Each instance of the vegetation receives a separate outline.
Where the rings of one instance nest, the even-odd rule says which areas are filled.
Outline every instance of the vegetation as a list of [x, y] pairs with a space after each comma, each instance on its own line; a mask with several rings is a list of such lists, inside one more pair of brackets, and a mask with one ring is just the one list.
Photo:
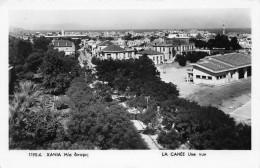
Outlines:
[[207, 41], [209, 42], [203, 41], [200, 39], [202, 38], [190, 39], [190, 41], [195, 43], [195, 47], [200, 48], [206, 48], [210, 49], [217, 48], [224, 48], [226, 50], [237, 50], [242, 48], [238, 43], [238, 42], [236, 37], [232, 37], [230, 41], [227, 36], [218, 34], [215, 38], [216, 39], [211, 39]]
[[[101, 91], [94, 93], [92, 89], [89, 87], [87, 82], [81, 77], [76, 79], [75, 79], [68, 91], [67, 90], [67, 95], [71, 97], [72, 103], [71, 119], [68, 123], [68, 133], [69, 137], [73, 143], [79, 142], [87, 142], [87, 144], [92, 144], [93, 148], [104, 149], [134, 149], [138, 148], [145, 149], [147, 148], [140, 139], [139, 135], [133, 125], [130, 121], [130, 117], [125, 108], [115, 104], [106, 101], [106, 96], [102, 96]], [[103, 89], [107, 90], [107, 88], [99, 86], [99, 90], [103, 88]]]
[[186, 66], [187, 58], [183, 55], [181, 55], [177, 54], [175, 58], [175, 61], [179, 63], [180, 66]]
[[185, 54], [186, 59], [191, 63], [195, 63], [201, 59], [205, 58], [205, 57], [209, 55], [205, 52], [187, 52], [189, 53]]
[[43, 84], [47, 90], [49, 88], [49, 92], [53, 94], [64, 94], [66, 90], [70, 85], [70, 83], [73, 79], [75, 77], [79, 76], [80, 71], [80, 67], [76, 58], [65, 56], [65, 52], [59, 52], [56, 50], [48, 50], [44, 55], [43, 61], [40, 67], [40, 68], [39, 72], [42, 73], [43, 77]]
[[[96, 65], [97, 74], [99, 79], [105, 82], [108, 82], [108, 85], [124, 94], [128, 94], [131, 98], [127, 102], [129, 106], [139, 109], [142, 113], [137, 116], [137, 118], [149, 126], [148, 129], [156, 130], [160, 132], [158, 137], [158, 141], [165, 149], [174, 149], [179, 148], [181, 144], [189, 144], [192, 149], [251, 149], [251, 127], [241, 124], [237, 125], [232, 117], [213, 107], [203, 107], [194, 102], [190, 102], [184, 99], [178, 98], [178, 92], [175, 85], [163, 83], [160, 78], [157, 71], [152, 63], [145, 55], [138, 60], [92, 60]], [[149, 101], [147, 101], [146, 96], [150, 96]], [[162, 119], [161, 124], [161, 128], [160, 125], [160, 119]], [[157, 111], [160, 106], [159, 113]]]
[[10, 114], [9, 115], [9, 129], [10, 149], [40, 149], [52, 142], [60, 141], [63, 137], [64, 132], [55, 114], [49, 111], [44, 108], [42, 103], [39, 99], [41, 92], [37, 91], [38, 89], [36, 85], [31, 82], [22, 82], [18, 91], [14, 93], [14, 98], [10, 105], [9, 110]]
[[[111, 95], [116, 94], [124, 96], [128, 99], [127, 104], [131, 107], [135, 107], [143, 112], [136, 117], [148, 126], [147, 132], [159, 132], [158, 141], [165, 149], [178, 149], [181, 144], [189, 143], [192, 149], [251, 149], [251, 127], [243, 124], [236, 124], [232, 118], [216, 108], [200, 106], [196, 103], [179, 98], [179, 92], [174, 84], [163, 82], [153, 62], [145, 55], [139, 59], [119, 60], [100, 60], [95, 58], [91, 61], [96, 65], [96, 73], [89, 71], [86, 77], [79, 66], [77, 60], [53, 49], [44, 42], [40, 45], [36, 43], [32, 44], [26, 41], [10, 37], [10, 55], [9, 62], [14, 66], [18, 76], [16, 88], [13, 95], [10, 99], [9, 134], [9, 143], [10, 149], [147, 149], [147, 145], [143, 141], [131, 121], [132, 117], [125, 108], [119, 106], [117, 101], [112, 99]], [[45, 100], [46, 93], [62, 96], [56, 100], [51, 108], [46, 105], [47, 100]], [[40, 73], [43, 79], [36, 84], [30, 81], [34, 75]], [[38, 41], [48, 40], [43, 38]]]

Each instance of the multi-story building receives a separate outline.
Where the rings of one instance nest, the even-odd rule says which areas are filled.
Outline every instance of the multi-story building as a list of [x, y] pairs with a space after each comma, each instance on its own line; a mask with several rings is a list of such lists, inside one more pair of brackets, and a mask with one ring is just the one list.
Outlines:
[[173, 61], [175, 57], [176, 54], [180, 54], [182, 55], [184, 53], [190, 52], [195, 50], [195, 44], [189, 42], [189, 38], [166, 38], [165, 41], [165, 43], [155, 43], [152, 45], [154, 50], [160, 52], [164, 53], [166, 62], [167, 61]]
[[68, 40], [53, 40], [52, 45], [53, 43], [54, 49], [58, 49], [60, 51], [64, 51], [65, 53], [65, 55], [70, 55], [75, 54], [75, 44], [72, 42]]
[[155, 65], [163, 64], [165, 59], [165, 57], [164, 53], [160, 52], [150, 49], [146, 50], [144, 50], [137, 53], [138, 58], [139, 57], [145, 54], [147, 54], [148, 57], [153, 61]]
[[109, 58], [116, 59], [121, 59], [119, 60], [125, 59], [136, 58], [135, 51], [136, 50], [130, 49], [126, 49], [119, 47], [121, 46], [115, 45], [114, 44], [109, 46], [108, 46], [103, 49], [102, 50], [101, 58], [104, 59], [111, 59]]

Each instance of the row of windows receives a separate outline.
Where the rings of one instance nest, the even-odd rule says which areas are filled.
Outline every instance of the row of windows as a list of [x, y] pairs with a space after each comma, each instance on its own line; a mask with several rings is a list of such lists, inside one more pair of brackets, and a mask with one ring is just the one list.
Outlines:
[[[132, 53], [130, 53], [132, 52], [128, 53], [128, 57], [131, 58], [132, 58]], [[110, 58], [111, 58], [111, 54], [107, 54], [107, 57]], [[116, 53], [116, 59], [118, 59], [118, 53]], [[125, 55], [126, 56], [124, 52], [123, 54], [123, 58], [125, 59]]]
[[[196, 78], [201, 79], [213, 80], [212, 79], [212, 77], [210, 76], [196, 75]], [[215, 77], [217, 78], [217, 80], [226, 78], [226, 75], [223, 75]]]
[[203, 79], [212, 80], [212, 77], [210, 76], [196, 75], [196, 78]]
[[[160, 60], [162, 61], [162, 56], [160, 56]], [[153, 61], [155, 61], [155, 57], [153, 57]], [[158, 60], [158, 55], [157, 57], [157, 62]]]
[[[174, 50], [178, 51], [182, 48], [181, 47], [183, 48], [181, 49], [186, 51], [189, 50], [193, 50], [193, 46], [182, 46], [180, 47], [178, 47], [174, 48], [176, 47], [173, 48]], [[165, 47], [160, 47], [156, 48], [156, 50], [161, 52], [165, 52]], [[171, 55], [171, 51], [170, 51], [169, 52]], [[172, 50], [172, 48], [170, 48], [170, 50]]]
[[217, 80], [221, 79], [226, 78], [226, 75], [223, 75], [215, 77], [217, 78]]

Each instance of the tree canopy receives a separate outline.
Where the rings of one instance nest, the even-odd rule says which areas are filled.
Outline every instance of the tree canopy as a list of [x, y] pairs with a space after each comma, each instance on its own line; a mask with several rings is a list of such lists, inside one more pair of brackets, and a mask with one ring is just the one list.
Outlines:
[[70, 82], [76, 77], [79, 76], [80, 72], [80, 67], [76, 58], [65, 56], [65, 52], [60, 52], [57, 50], [48, 50], [44, 55], [44, 57], [43, 62], [40, 67], [40, 71], [42, 74], [44, 79], [43, 80], [43, 84], [48, 90], [49, 88], [51, 93], [58, 94], [65, 93], [66, 89], [70, 86]]
[[206, 43], [206, 41], [201, 40], [201, 38], [195, 38], [197, 39], [191, 38], [190, 41], [195, 43], [195, 47], [200, 48], [206, 48], [210, 49], [217, 48], [222, 48], [226, 50], [231, 50], [229, 49], [236, 50], [243, 48], [239, 45], [236, 37], [232, 37], [230, 41], [227, 35], [221, 35], [219, 34], [215, 36], [215, 39], [209, 39]]

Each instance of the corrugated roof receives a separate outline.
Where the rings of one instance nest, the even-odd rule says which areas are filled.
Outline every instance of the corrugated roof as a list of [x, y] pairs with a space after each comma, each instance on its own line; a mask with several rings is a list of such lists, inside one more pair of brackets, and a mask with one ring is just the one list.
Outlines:
[[124, 49], [117, 45], [111, 45], [107, 47], [102, 50], [104, 52], [120, 52], [124, 51]]
[[73, 42], [72, 42], [68, 40], [54, 40], [53, 43], [54, 47], [72, 47]]
[[153, 50], [149, 49], [150, 50], [144, 50], [137, 53], [137, 54], [141, 54], [144, 55], [142, 54], [153, 55], [163, 55], [163, 53]]
[[239, 53], [233, 53], [229, 54], [222, 55], [214, 56], [211, 57], [222, 62], [235, 66], [241, 66], [251, 64], [251, 56], [245, 54]]
[[214, 73], [225, 71], [232, 69], [234, 69], [240, 67], [247, 66], [251, 65], [251, 56], [249, 55], [238, 53], [232, 53], [228, 54], [212, 56], [209, 56], [199, 62], [195, 64], [192, 65], [197, 66], [208, 69], [209, 70]]

